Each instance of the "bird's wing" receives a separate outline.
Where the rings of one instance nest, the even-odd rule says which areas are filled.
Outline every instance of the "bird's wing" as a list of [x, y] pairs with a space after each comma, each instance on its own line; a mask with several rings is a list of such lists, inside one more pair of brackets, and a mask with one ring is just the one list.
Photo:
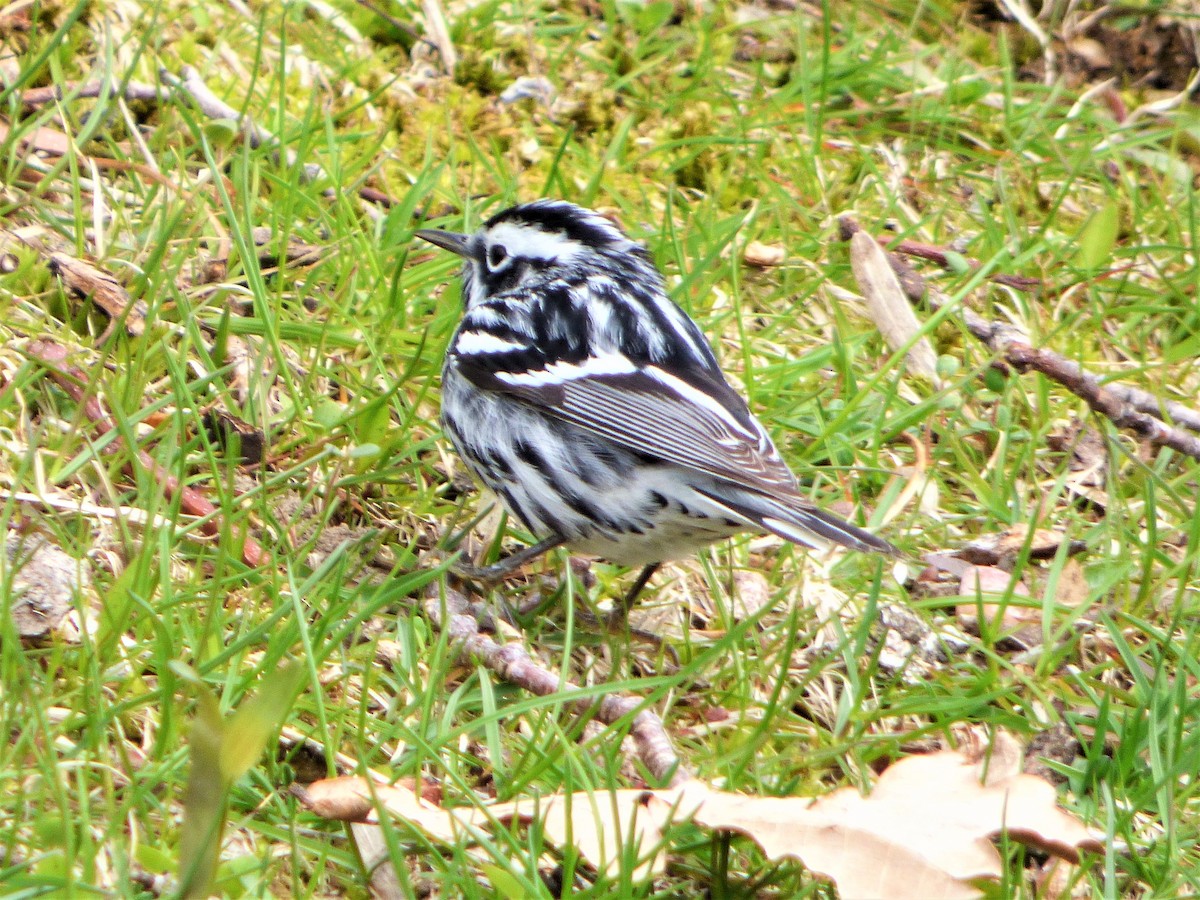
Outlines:
[[618, 353], [597, 354], [578, 362], [560, 360], [529, 369], [530, 356], [509, 333], [506, 341], [492, 336], [462, 340], [450, 363], [480, 389], [512, 395], [554, 416], [642, 455], [702, 472], [780, 499], [798, 500], [794, 477], [742, 400], [723, 379], [704, 372], [690, 372], [687, 381], [653, 364], [639, 364]]

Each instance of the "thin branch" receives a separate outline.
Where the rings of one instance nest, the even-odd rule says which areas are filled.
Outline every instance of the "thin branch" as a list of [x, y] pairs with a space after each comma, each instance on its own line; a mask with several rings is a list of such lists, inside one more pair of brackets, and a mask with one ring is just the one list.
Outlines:
[[[971, 334], [1001, 356], [1012, 367], [1022, 372], [1034, 369], [1057, 381], [1087, 402], [1092, 409], [1107, 417], [1120, 427], [1131, 429], [1156, 445], [1167, 446], [1200, 460], [1200, 441], [1175, 426], [1200, 433], [1200, 411], [1175, 401], [1164, 401], [1144, 390], [1118, 382], [1104, 383], [1077, 364], [1051, 351], [1032, 348], [1027, 335], [1008, 325], [987, 320], [965, 305], [959, 305], [955, 312]], [[902, 259], [889, 252], [889, 260], [910, 300], [926, 299], [935, 311], [953, 302], [940, 292], [932, 288]], [[839, 221], [840, 233], [847, 239], [862, 229], [853, 219], [845, 217]]]
[[[277, 157], [280, 153], [288, 166], [296, 164], [296, 152], [284, 148], [276, 135], [220, 99], [207, 85], [194, 67], [186, 66], [180, 70], [181, 77], [163, 69], [159, 76], [172, 90], [185, 96], [197, 110], [211, 119], [230, 119], [236, 121], [252, 147], [257, 148], [265, 145], [275, 149]], [[172, 92], [139, 81], [119, 82], [90, 81], [86, 82], [72, 82], [31, 89], [21, 93], [21, 103], [28, 108], [35, 108], [54, 101], [97, 98], [107, 93], [131, 101], [159, 103], [170, 98]], [[137, 163], [104, 157], [91, 157], [100, 167], [122, 171], [133, 171], [188, 197], [187, 193], [161, 174]], [[381, 190], [363, 186], [358, 192], [359, 197], [368, 203], [389, 208], [396, 202]], [[323, 178], [327, 175], [320, 165], [312, 163], [303, 166], [302, 175], [306, 182]], [[323, 191], [324, 197], [333, 198], [338, 194], [332, 187]], [[6, 128], [0, 122], [0, 132]]]
[[444, 600], [434, 585], [425, 603], [426, 613], [435, 624], [445, 632], [462, 656], [477, 660], [506, 681], [539, 696], [559, 696], [579, 714], [593, 713], [600, 722], [611, 725], [632, 716], [630, 731], [636, 745], [639, 758], [653, 777], [672, 787], [689, 779], [690, 775], [682, 765], [660, 718], [649, 709], [643, 708], [645, 701], [637, 697], [609, 694], [600, 700], [598, 707], [592, 698], [571, 699], [571, 694], [579, 688], [536, 663], [524, 648], [516, 644], [501, 644], [480, 631], [480, 621], [470, 613], [470, 602], [459, 592], [446, 587]]
[[1200, 439], [1168, 424], [1156, 416], [1138, 410], [1130, 403], [1124, 401], [1113, 391], [1101, 385], [1096, 377], [1086, 372], [1077, 364], [1051, 351], [1034, 348], [1021, 340], [1009, 340], [992, 349], [1002, 350], [1006, 360], [1019, 371], [1035, 370], [1056, 381], [1087, 402], [1094, 411], [1110, 419], [1116, 426], [1133, 431], [1156, 446], [1166, 446], [1200, 461]]
[[[895, 240], [891, 238], [875, 236], [876, 242], [891, 254], [915, 257], [931, 261], [945, 268], [951, 268], [953, 258], [961, 259], [974, 270], [982, 267], [981, 261], [961, 255], [945, 247], [909, 240]], [[1038, 279], [1004, 273], [995, 273], [989, 276], [989, 280], [1023, 292], [1037, 290], [1042, 285]], [[846, 215], [838, 220], [840, 238], [848, 242], [854, 234], [865, 230], [857, 222]], [[893, 258], [893, 266], [911, 297], [912, 290], [906, 280], [906, 274], [898, 268]], [[923, 280], [908, 268], [908, 277], [916, 278], [923, 285]], [[914, 299], [920, 298], [919, 293]]]
[[21, 102], [24, 106], [32, 108], [67, 99], [91, 99], [98, 98], [106, 93], [120, 97], [130, 102], [157, 102], [165, 98], [165, 92], [156, 86], [136, 81], [120, 82], [89, 81], [84, 83], [70, 82], [30, 89], [21, 93]]
[[[269, 147], [282, 154], [282, 158], [289, 167], [295, 165], [297, 157], [294, 151], [282, 147], [282, 143], [274, 133], [258, 124], [219, 98], [206, 84], [195, 67], [183, 66], [178, 77], [166, 69], [160, 70], [160, 79], [189, 99], [196, 109], [211, 119], [229, 119], [236, 122], [252, 148]], [[302, 166], [302, 174], [305, 181], [314, 181], [325, 177], [325, 172], [319, 164], [309, 163]]]

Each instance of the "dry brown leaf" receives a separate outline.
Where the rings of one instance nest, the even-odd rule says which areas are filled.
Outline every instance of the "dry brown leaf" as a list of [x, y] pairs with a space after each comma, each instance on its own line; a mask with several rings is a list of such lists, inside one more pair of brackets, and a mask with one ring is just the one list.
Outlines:
[[463, 831], [460, 821], [453, 813], [419, 796], [409, 786], [374, 783], [357, 776], [340, 776], [315, 782], [303, 788], [297, 787], [292, 790], [304, 806], [316, 814], [333, 820], [378, 824], [377, 804], [393, 816], [407, 823], [433, 838], [448, 842], [457, 840]]
[[1042, 779], [1023, 774], [995, 777], [1012, 769], [1002, 762], [985, 787], [980, 780], [988, 761], [975, 761], [958, 752], [949, 751], [905, 758], [887, 769], [868, 798], [852, 788], [841, 789], [814, 802], [804, 798], [757, 798], [714, 792], [696, 781], [683, 785], [681, 808], [694, 809], [694, 822], [707, 827], [740, 831], [755, 840], [772, 859], [791, 857], [835, 882], [842, 897], [887, 897], [894, 900], [980, 897], [971, 880], [1000, 878], [1003, 863], [990, 840], [1005, 830], [1011, 838], [1039, 847], [1071, 861], [1078, 861], [1078, 848], [1098, 850], [1103, 846], [1081, 823], [1057, 807], [1054, 788]]
[[777, 266], [783, 263], [786, 258], [786, 251], [784, 247], [777, 245], [768, 245], [758, 241], [751, 241], [745, 247], [743, 253], [743, 260], [748, 265], [761, 268]]
[[1051, 858], [1044, 863], [1035, 874], [1035, 882], [1037, 886], [1036, 896], [1045, 900], [1083, 900], [1092, 896], [1091, 890], [1085, 880], [1081, 878], [1079, 867], [1061, 859]]
[[1089, 594], [1089, 587], [1083, 567], [1077, 559], [1068, 559], [1059, 574], [1055, 584], [1053, 601], [1057, 604], [1068, 609], [1073, 609], [1083, 605], [1087, 601]]
[[[1059, 529], [1036, 529], [1031, 539], [1028, 524], [1016, 523], [1005, 532], [983, 535], [956, 551], [955, 556], [978, 565], [1009, 565], [1028, 543], [1030, 556], [1035, 559], [1047, 559], [1055, 556], [1061, 544], [1068, 541], [1066, 534]], [[1084, 548], [1082, 542], [1070, 541], [1070, 551], [1075, 552]]]
[[[20, 142], [22, 147], [54, 156], [62, 156], [71, 152], [72, 144], [70, 137], [61, 131], [45, 126], [41, 126], [20, 136]], [[7, 142], [12, 132], [11, 126], [6, 122], [0, 119], [0, 142]]]
[[[851, 236], [850, 249], [852, 269], [865, 299], [872, 320], [891, 348], [895, 350], [908, 345], [921, 330], [920, 324], [883, 250], [873, 238], [862, 231]], [[906, 355], [906, 360], [911, 371], [937, 383], [936, 355], [927, 337], [921, 336], [912, 343]]]
[[[486, 812], [487, 818], [505, 820], [516, 817], [526, 820], [540, 820], [545, 837], [558, 847], [572, 846], [598, 871], [614, 876], [619, 875], [622, 858], [631, 856], [640, 860], [631, 877], [640, 882], [665, 871], [666, 856], [658, 851], [663, 842], [663, 830], [670, 822], [671, 808], [660, 803], [649, 805], [655, 794], [642, 790], [584, 792], [521, 800], [489, 807]], [[473, 823], [482, 827], [486, 822], [483, 816], [475, 816]]]
[[905, 758], [887, 769], [868, 798], [847, 787], [820, 798], [759, 798], [716, 791], [699, 781], [690, 781], [673, 790], [586, 792], [522, 800], [469, 811], [446, 811], [400, 786], [373, 785], [360, 778], [330, 779], [296, 791], [306, 806], [319, 814], [351, 815], [356, 821], [376, 821], [372, 797], [397, 816], [437, 840], [454, 841], [514, 818], [539, 821], [548, 840], [560, 846], [573, 846], [595, 869], [614, 876], [631, 853], [641, 860], [632, 877], [642, 881], [664, 871], [666, 861], [659, 849], [668, 826], [689, 819], [702, 827], [746, 833], [772, 860], [790, 856], [836, 884], [842, 898], [886, 896], [892, 900], [940, 900], [981, 896], [973, 880], [1000, 878], [1003, 862], [990, 840], [1005, 831], [1010, 837], [1076, 863], [1079, 849], [1100, 850], [1104, 845], [1077, 820], [1057, 807], [1055, 789], [1041, 778], [1020, 773], [1021, 752], [1014, 739], [999, 734], [988, 754], [979, 740], [965, 753], [949, 751]]
[[47, 637], [62, 625], [64, 619], [74, 608], [74, 596], [90, 587], [89, 568], [43, 536], [36, 534], [23, 535], [14, 529], [6, 533], [4, 548], [0, 553], [0, 580], [11, 585], [10, 613], [17, 635], [25, 640], [37, 641]]
[[977, 627], [980, 613], [994, 627], [1005, 631], [1014, 630], [1026, 625], [1036, 625], [1042, 622], [1042, 610], [1038, 607], [1010, 601], [1002, 603], [988, 602], [989, 597], [999, 598], [1008, 594], [1011, 585], [1011, 598], [1032, 597], [1028, 587], [1019, 579], [1013, 583], [1014, 574], [993, 566], [971, 566], [961, 576], [959, 590], [960, 595], [966, 598], [972, 598], [958, 604], [956, 611], [959, 622], [966, 627]]
[[966, 740], [959, 748], [965, 762], [979, 767], [981, 783], [987, 786], [998, 786], [1023, 772], [1024, 752], [1020, 743], [1007, 731], [997, 731], [991, 735], [981, 726], [971, 726], [967, 733]]
[[115, 320], [125, 315], [125, 329], [129, 335], [138, 336], [144, 333], [148, 308], [143, 301], [133, 301], [126, 290], [113, 276], [86, 262], [63, 252], [53, 252], [48, 259], [51, 272], [59, 276], [67, 287], [80, 295], [88, 298], [111, 318]]
[[424, 16], [426, 37], [437, 48], [443, 69], [447, 73], [453, 73], [457, 64], [457, 53], [452, 41], [440, 0], [423, 0], [422, 5]]
[[401, 882], [393, 863], [388, 839], [384, 829], [380, 826], [357, 823], [352, 823], [350, 827], [353, 840], [365, 871], [369, 873], [370, 896], [376, 900], [399, 900], [413, 896], [411, 886]]

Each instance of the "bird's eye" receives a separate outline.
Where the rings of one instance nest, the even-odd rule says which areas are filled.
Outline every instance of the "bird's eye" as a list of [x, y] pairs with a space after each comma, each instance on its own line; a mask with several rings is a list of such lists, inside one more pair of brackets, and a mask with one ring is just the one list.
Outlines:
[[508, 255], [506, 248], [502, 245], [497, 244], [490, 247], [488, 254], [488, 260], [489, 268], [495, 270], [504, 262]]

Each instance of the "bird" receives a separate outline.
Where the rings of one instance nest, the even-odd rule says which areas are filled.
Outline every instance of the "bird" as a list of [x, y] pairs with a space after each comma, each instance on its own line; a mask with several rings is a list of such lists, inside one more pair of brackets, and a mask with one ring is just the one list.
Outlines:
[[668, 296], [664, 278], [645, 248], [604, 215], [563, 200], [543, 199], [504, 208], [471, 234], [423, 228], [414, 235], [461, 258], [463, 316], [449, 342], [442, 371], [442, 426], [464, 464], [536, 538], [537, 542], [487, 567], [460, 566], [461, 574], [496, 582], [557, 546], [641, 570], [623, 601], [627, 611], [662, 563], [691, 556], [708, 545], [742, 532], [771, 533], [800, 546], [819, 549], [835, 546], [897, 556], [893, 544], [814, 505], [800, 493], [796, 477], [779, 454], [769, 434], [725, 376], [711, 346], [696, 322]]

